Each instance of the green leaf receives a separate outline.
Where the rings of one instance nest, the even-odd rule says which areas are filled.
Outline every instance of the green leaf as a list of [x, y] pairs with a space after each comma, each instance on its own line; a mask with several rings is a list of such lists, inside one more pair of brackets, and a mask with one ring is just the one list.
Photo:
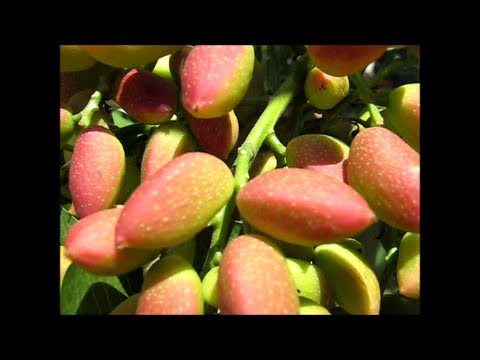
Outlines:
[[122, 128], [133, 124], [137, 122], [133, 121], [127, 114], [120, 110], [114, 110], [111, 114], [114, 123], [118, 128]]
[[74, 225], [78, 221], [75, 217], [68, 213], [68, 212], [65, 207], [61, 207], [60, 212], [60, 245], [64, 245], [66, 236], [70, 227]]
[[61, 290], [60, 305], [60, 311], [62, 315], [107, 315], [119, 304], [127, 298], [127, 293], [118, 277], [96, 276], [81, 269], [74, 264], [71, 264], [68, 269], [64, 277]]

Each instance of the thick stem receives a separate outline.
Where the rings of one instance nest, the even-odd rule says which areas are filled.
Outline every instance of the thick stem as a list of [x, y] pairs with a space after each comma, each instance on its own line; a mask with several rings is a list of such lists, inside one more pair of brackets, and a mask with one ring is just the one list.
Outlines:
[[227, 237], [230, 222], [235, 206], [236, 195], [249, 180], [249, 168], [263, 143], [268, 135], [274, 132], [274, 127], [281, 115], [295, 96], [299, 93], [303, 86], [305, 79], [307, 69], [310, 63], [309, 56], [305, 54], [300, 59], [295, 70], [292, 74], [282, 85], [274, 95], [243, 143], [238, 149], [238, 154], [236, 160], [236, 166], [234, 180], [234, 192], [226, 205], [216, 217], [212, 225], [214, 228], [212, 239], [209, 251], [202, 273], [205, 274], [215, 265], [214, 257], [217, 252], [223, 250]]
[[64, 145], [63, 145], [62, 149], [66, 151], [73, 152], [74, 148], [75, 147], [70, 144], [66, 144]]
[[235, 191], [237, 192], [247, 183], [249, 178], [248, 171], [251, 161], [254, 159], [265, 139], [270, 133], [274, 132], [274, 127], [280, 116], [284, 112], [288, 105], [301, 89], [304, 81], [307, 67], [309, 63], [308, 55], [304, 55], [299, 62], [297, 69], [282, 85], [274, 95], [258, 120], [243, 143], [238, 149], [237, 164], [235, 175]]
[[96, 91], [92, 94], [89, 101], [83, 110], [78, 114], [73, 117], [74, 121], [78, 121], [78, 125], [84, 128], [96, 125], [93, 120], [94, 114], [99, 110], [99, 106], [102, 100], [103, 95], [107, 88], [106, 77], [100, 77], [100, 81]]

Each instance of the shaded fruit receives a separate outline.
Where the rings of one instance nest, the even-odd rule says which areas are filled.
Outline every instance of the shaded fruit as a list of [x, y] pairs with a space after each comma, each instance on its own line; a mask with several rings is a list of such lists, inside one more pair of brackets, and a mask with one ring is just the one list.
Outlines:
[[318, 171], [325, 175], [332, 176], [343, 182], [347, 183], [346, 166], [345, 160], [349, 157], [349, 147], [338, 139], [324, 134], [308, 134], [295, 137], [288, 143], [285, 154], [288, 167], [303, 168]]
[[360, 253], [364, 251], [363, 246], [361, 242], [353, 238], [348, 238], [340, 242], [341, 245], [355, 252], [359, 252]]
[[211, 306], [218, 309], [220, 306], [219, 302], [218, 287], [218, 273], [219, 267], [217, 266], [211, 269], [205, 276], [202, 281], [202, 289], [203, 297], [206, 303]]
[[138, 301], [140, 294], [135, 294], [126, 299], [111, 311], [110, 315], [135, 315], [138, 302]]
[[313, 246], [305, 246], [293, 244], [278, 240], [272, 240], [278, 247], [286, 257], [294, 258], [295, 259], [299, 259], [310, 262], [313, 258], [314, 254], [314, 250]]
[[420, 151], [420, 83], [413, 83], [399, 86], [389, 94], [389, 101], [385, 118], [385, 123], [386, 127], [398, 134], [412, 147], [418, 152]]
[[327, 110], [332, 108], [335, 106], [348, 95], [349, 89], [349, 83], [348, 76], [337, 77], [326, 74], [317, 68], [313, 68], [308, 74], [304, 86], [305, 95], [312, 105], [321, 110]]
[[60, 246], [60, 287], [62, 284], [62, 282], [65, 274], [72, 262], [71, 259], [66, 256], [65, 247], [61, 245]]
[[369, 64], [382, 56], [386, 50], [388, 46], [382, 45], [308, 45], [307, 47], [308, 53], [314, 65], [321, 70], [333, 76], [342, 76], [351, 75], [366, 68]]
[[149, 72], [138, 69], [132, 69], [120, 78], [116, 86], [115, 99], [120, 106], [132, 117], [141, 122], [148, 124], [159, 124], [169, 121], [177, 110], [177, 95], [175, 85], [171, 82]]
[[259, 152], [256, 156], [249, 170], [249, 175], [250, 179], [251, 179], [259, 175], [272, 170], [277, 167], [277, 161], [275, 156], [271, 150], [265, 150]]
[[80, 71], [60, 73], [60, 101], [63, 103], [67, 103], [72, 96], [76, 93], [83, 90], [88, 89], [93, 89], [97, 87], [99, 82], [99, 77], [106, 74], [109, 70], [111, 68], [101, 63], [97, 63], [89, 69]]
[[141, 169], [141, 178], [142, 182], [149, 177], [169, 162], [175, 158], [186, 153], [195, 151], [196, 147], [195, 141], [185, 126], [178, 122], [170, 122], [160, 126], [154, 130], [147, 144], [143, 155]]
[[299, 297], [309, 299], [326, 308], [329, 308], [333, 307], [333, 294], [332, 289], [324, 272], [317, 266], [301, 260], [290, 258], [286, 258], [287, 264], [296, 286], [297, 292]]
[[331, 315], [331, 313], [324, 307], [319, 305], [315, 302], [305, 298], [300, 298], [300, 315]]
[[294, 282], [290, 273], [283, 255], [270, 244], [268, 239], [258, 235], [243, 235], [233, 240], [227, 245], [219, 266], [218, 283], [219, 300], [221, 313], [234, 315], [247, 314], [299, 314], [299, 302]]
[[177, 245], [191, 239], [200, 231], [205, 228], [213, 217], [226, 203], [233, 193], [233, 177], [228, 167], [222, 161], [211, 155], [205, 153], [193, 152], [177, 157], [152, 175], [135, 190], [126, 203], [118, 223], [116, 233], [116, 242], [118, 247], [148, 248], [157, 249]]
[[195, 256], [196, 246], [196, 239], [194, 238], [190, 240], [189, 240], [178, 245], [167, 249], [165, 255], [177, 255], [183, 257], [188, 263], [193, 264]]
[[332, 285], [335, 302], [350, 314], [361, 315], [374, 315], [379, 314], [380, 306], [380, 289], [377, 277], [364, 257], [351, 249], [341, 244], [323, 244], [315, 247], [315, 256], [314, 263], [325, 272], [328, 279]]
[[347, 164], [347, 172], [349, 184], [365, 198], [377, 216], [383, 221], [394, 227], [406, 231], [419, 232], [420, 228], [420, 156], [398, 136], [385, 128], [373, 127], [360, 132], [353, 141], [350, 148], [350, 153]]
[[75, 126], [75, 124], [73, 120], [71, 111], [72, 110], [67, 107], [60, 107], [60, 146], [63, 147], [72, 136], [74, 132]]
[[181, 74], [182, 104], [187, 111], [197, 118], [216, 118], [227, 114], [238, 105], [246, 93], [252, 77], [255, 59], [253, 45], [197, 45], [189, 53], [185, 61]]
[[91, 68], [97, 61], [77, 45], [60, 45], [60, 72], [72, 72], [84, 70]]
[[67, 256], [78, 266], [89, 272], [96, 274], [109, 276], [125, 274], [141, 266], [158, 255], [158, 252], [152, 251], [132, 249], [124, 249], [120, 250], [115, 247], [115, 227], [122, 210], [121, 208], [114, 208], [100, 211], [81, 219], [71, 227], [67, 234], [65, 242]]
[[72, 110], [73, 113], [76, 114], [83, 110], [88, 103], [92, 94], [93, 94], [95, 90], [93, 89], [86, 89], [78, 92], [73, 95], [68, 101], [68, 105]]
[[324, 133], [338, 139], [343, 142], [348, 146], [350, 145], [353, 139], [359, 132], [364, 130], [366, 128], [362, 125], [357, 123], [353, 123], [344, 119], [341, 119], [330, 126], [326, 127]]
[[186, 45], [179, 50], [172, 54], [169, 60], [169, 66], [170, 72], [176, 84], [180, 87], [181, 81], [181, 74], [184, 64], [185, 60], [190, 52], [194, 47], [190, 45]]
[[242, 217], [260, 231], [277, 239], [294, 244], [309, 246], [326, 242], [340, 241], [362, 231], [375, 222], [376, 218], [365, 200], [350, 187], [337, 179], [306, 169], [284, 168], [270, 171], [254, 178], [237, 194], [236, 203]]
[[189, 126], [199, 143], [201, 148], [206, 152], [215, 156], [223, 160], [227, 158], [230, 152], [235, 146], [238, 140], [239, 126], [237, 118], [233, 110], [227, 114], [218, 118], [204, 119], [196, 118], [189, 114], [187, 114], [187, 118]]
[[136, 156], [130, 156], [125, 158], [125, 173], [123, 182], [118, 196], [117, 203], [119, 204], [123, 204], [127, 201], [129, 197], [133, 192], [140, 184], [140, 169], [137, 165]]
[[244, 103], [244, 99], [255, 97], [259, 97], [265, 94], [264, 89], [264, 78], [262, 66], [260, 62], [255, 58], [253, 72], [251, 81], [248, 88], [246, 94], [238, 106], [235, 107], [235, 112], [240, 123], [246, 123], [249, 118], [257, 114], [259, 115], [263, 109], [262, 105], [253, 106], [245, 102]]
[[400, 294], [415, 299], [420, 299], [420, 234], [416, 233], [406, 233], [400, 243], [399, 254], [397, 266], [397, 277]]
[[172, 255], [161, 259], [151, 266], [145, 278], [143, 287], [138, 302], [136, 313], [138, 315], [199, 315], [203, 314], [202, 284], [198, 275], [188, 262], [178, 256]]
[[81, 218], [98, 211], [112, 207], [116, 202], [123, 180], [125, 169], [125, 154], [122, 145], [112, 132], [100, 126], [95, 126], [82, 131], [76, 141], [71, 161], [69, 177], [69, 186], [75, 208], [78, 214]]
[[103, 63], [114, 67], [125, 68], [130, 68], [147, 64], [156, 60], [166, 55], [171, 54], [182, 47], [178, 45], [81, 45], [80, 47], [87, 52], [90, 56]]

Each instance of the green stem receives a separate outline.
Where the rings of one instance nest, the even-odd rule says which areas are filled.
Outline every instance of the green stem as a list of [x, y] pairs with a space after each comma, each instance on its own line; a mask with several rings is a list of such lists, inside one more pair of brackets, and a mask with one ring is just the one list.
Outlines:
[[274, 132], [274, 127], [276, 123], [289, 104], [302, 88], [305, 77], [307, 66], [309, 62], [308, 56], [304, 55], [299, 62], [297, 69], [282, 85], [274, 95], [258, 120], [243, 143], [238, 149], [237, 164], [234, 181], [236, 193], [247, 183], [249, 178], [248, 171], [251, 162], [258, 152], [265, 139], [270, 133]]
[[373, 127], [374, 126], [382, 126], [384, 122], [384, 120], [379, 111], [377, 107], [372, 103], [370, 103], [366, 106], [368, 106], [368, 110], [370, 114], [370, 119]]
[[286, 147], [284, 144], [283, 145], [276, 135], [275, 132], [271, 132], [273, 133], [268, 134], [265, 139], [265, 143], [273, 152], [278, 154], [285, 157]]
[[235, 203], [236, 195], [249, 180], [249, 168], [260, 148], [268, 135], [274, 132], [274, 127], [281, 115], [295, 96], [301, 91], [304, 83], [307, 69], [310, 63], [309, 56], [305, 54], [300, 59], [295, 69], [292, 74], [281, 86], [271, 99], [269, 103], [241, 146], [238, 149], [238, 154], [236, 160], [236, 166], [234, 180], [234, 192], [225, 206], [212, 223], [214, 230], [212, 235], [212, 239], [208, 255], [202, 273], [205, 274], [215, 265], [214, 257], [217, 252], [223, 250], [227, 237], [227, 233], [232, 215], [235, 207]]
[[277, 161], [277, 167], [284, 167], [286, 164], [286, 160], [285, 156], [286, 150], [285, 144], [284, 146], [273, 131], [265, 138], [265, 144], [271, 149], [275, 156]]
[[229, 223], [231, 215], [235, 207], [235, 196], [232, 196], [224, 207], [220, 211], [215, 217], [212, 223], [213, 230], [211, 243], [201, 274], [201, 279], [205, 276], [210, 269], [217, 265], [215, 258], [217, 253], [223, 248], [224, 243], [227, 236], [227, 232], [229, 227]]
[[83, 110], [78, 114], [73, 117], [74, 121], [78, 121], [78, 125], [84, 128], [96, 125], [95, 121], [93, 121], [93, 117], [95, 113], [99, 110], [99, 106], [102, 100], [103, 94], [106, 90], [107, 86], [105, 77], [100, 77], [100, 81], [96, 91], [92, 94], [89, 101]]
[[360, 98], [363, 102], [367, 104], [371, 102], [373, 98], [373, 94], [362, 74], [358, 72], [353, 75], [349, 77], [353, 81], [357, 88]]
[[74, 148], [75, 147], [70, 144], [65, 144], [62, 149], [66, 151], [73, 152]]

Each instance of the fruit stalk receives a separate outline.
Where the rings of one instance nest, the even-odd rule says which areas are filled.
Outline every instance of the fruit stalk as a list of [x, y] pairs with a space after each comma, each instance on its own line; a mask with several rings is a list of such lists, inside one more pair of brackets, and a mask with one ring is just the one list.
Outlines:
[[234, 181], [235, 187], [235, 191], [237, 192], [249, 181], [248, 170], [251, 162], [255, 157], [268, 134], [274, 132], [274, 127], [276, 123], [289, 104], [302, 88], [306, 74], [307, 66], [309, 63], [309, 59], [307, 55], [303, 55], [298, 64], [296, 69], [292, 75], [285, 81], [272, 98], [266, 108], [245, 140], [243, 144], [239, 147], [236, 162], [236, 169]]
[[370, 103], [367, 105], [370, 116], [371, 122], [373, 126], [379, 126], [383, 125], [384, 120], [379, 111], [377, 107], [372, 103]]
[[96, 125], [92, 123], [93, 115], [99, 110], [99, 106], [102, 100], [103, 95], [107, 89], [107, 85], [105, 77], [101, 76], [100, 79], [99, 84], [96, 91], [92, 94], [89, 101], [83, 110], [79, 113], [73, 116], [73, 120], [78, 123], [79, 126], [85, 128]]
[[275, 156], [279, 167], [283, 167], [286, 163], [285, 157], [286, 151], [286, 147], [278, 138], [274, 132], [271, 133], [266, 136], [265, 140], [265, 144], [271, 149]]
[[237, 192], [249, 181], [249, 168], [263, 143], [268, 135], [274, 132], [274, 126], [288, 105], [292, 100], [302, 89], [310, 62], [308, 55], [304, 54], [299, 60], [296, 68], [291, 75], [281, 86], [271, 100], [243, 143], [238, 149], [238, 154], [235, 161], [236, 165], [234, 180], [234, 193], [228, 202], [216, 217], [216, 221], [212, 222], [213, 230], [212, 239], [208, 255], [202, 273], [202, 277], [215, 265], [213, 258], [216, 252], [224, 247], [229, 226], [229, 222], [235, 207], [235, 199]]

